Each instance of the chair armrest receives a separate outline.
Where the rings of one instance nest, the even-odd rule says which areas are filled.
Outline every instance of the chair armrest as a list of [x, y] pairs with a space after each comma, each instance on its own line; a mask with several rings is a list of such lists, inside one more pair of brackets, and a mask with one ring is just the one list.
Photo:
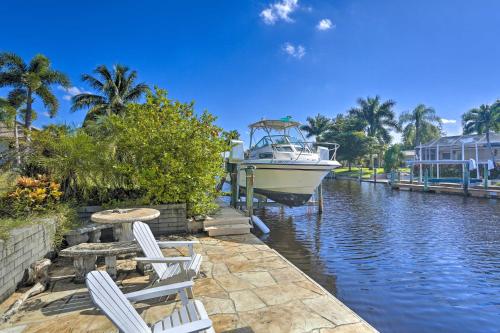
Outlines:
[[188, 262], [192, 260], [192, 258], [190, 257], [166, 257], [158, 258], [140, 257], [136, 257], [135, 260], [138, 261], [145, 263], [171, 263]]
[[172, 328], [166, 329], [160, 331], [158, 332], [165, 333], [186, 333], [197, 332], [203, 330], [208, 329], [212, 327], [212, 321], [209, 319], [203, 319], [180, 325]]
[[157, 243], [160, 248], [170, 248], [174, 247], [191, 246], [195, 244], [199, 244], [199, 242], [197, 241], [158, 241]]
[[159, 287], [149, 288], [134, 292], [125, 294], [124, 295], [129, 301], [134, 302], [155, 298], [163, 296], [175, 294], [187, 288], [191, 288], [194, 284], [191, 280], [183, 282], [165, 285]]

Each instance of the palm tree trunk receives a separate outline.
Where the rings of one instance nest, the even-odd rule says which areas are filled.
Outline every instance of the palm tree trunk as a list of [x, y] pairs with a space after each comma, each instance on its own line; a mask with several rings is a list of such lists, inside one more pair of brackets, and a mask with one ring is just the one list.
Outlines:
[[14, 121], [14, 129], [15, 141], [16, 159], [16, 166], [19, 168], [21, 165], [21, 160], [19, 142], [19, 138], [17, 121], [15, 119]]
[[26, 139], [29, 143], [31, 140], [31, 135], [32, 115], [32, 92], [30, 88], [29, 87], [27, 94], [26, 108], [25, 119], [25, 125], [27, 132], [26, 137]]
[[415, 128], [415, 145], [419, 145], [421, 144], [420, 139], [420, 130], [419, 126], [416, 125]]

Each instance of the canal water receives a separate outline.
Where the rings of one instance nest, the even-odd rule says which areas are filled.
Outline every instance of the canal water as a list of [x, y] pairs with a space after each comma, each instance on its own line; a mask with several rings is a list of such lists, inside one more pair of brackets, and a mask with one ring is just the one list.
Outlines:
[[319, 217], [315, 207], [285, 208], [266, 208], [255, 211], [271, 229], [271, 234], [261, 236], [262, 240], [280, 253], [328, 290], [381, 332], [500, 332], [500, 201], [493, 200], [392, 190], [384, 185], [342, 180], [328, 180], [323, 183], [324, 213]]

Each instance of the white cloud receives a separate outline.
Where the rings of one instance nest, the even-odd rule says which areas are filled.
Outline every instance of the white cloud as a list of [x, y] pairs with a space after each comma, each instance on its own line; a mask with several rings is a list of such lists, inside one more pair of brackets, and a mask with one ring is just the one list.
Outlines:
[[43, 115], [46, 117], [50, 118], [50, 114], [47, 112], [43, 112]]
[[260, 14], [260, 16], [267, 25], [272, 25], [278, 21], [281, 20], [288, 22], [292, 22], [294, 21], [290, 18], [290, 14], [294, 12], [299, 6], [298, 4], [298, 0], [282, 0], [271, 4], [270, 4], [268, 8], [264, 9]]
[[317, 30], [321, 31], [325, 31], [335, 27], [334, 23], [333, 25], [330, 19], [323, 19], [319, 21], [316, 27]]
[[306, 53], [305, 48], [301, 45], [294, 46], [294, 45], [288, 42], [284, 44], [283, 43], [282, 49], [285, 53], [295, 58], [299, 59], [303, 58]]
[[442, 123], [445, 124], [453, 124], [457, 123], [457, 120], [451, 119], [449, 119], [441, 118]]
[[67, 94], [63, 96], [64, 101], [65, 100], [71, 100], [72, 97], [77, 95], [79, 94], [88, 93], [92, 93], [81, 88], [77, 88], [79, 87], [74, 86], [67, 88], [60, 86], [56, 87], [60, 90], [65, 92]]

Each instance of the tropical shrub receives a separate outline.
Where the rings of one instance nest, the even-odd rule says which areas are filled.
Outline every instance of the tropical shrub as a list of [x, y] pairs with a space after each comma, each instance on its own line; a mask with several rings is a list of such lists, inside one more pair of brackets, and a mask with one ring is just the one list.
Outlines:
[[48, 173], [61, 184], [65, 200], [76, 200], [83, 203], [99, 203], [108, 199], [108, 193], [127, 186], [125, 181], [119, 179], [113, 169], [115, 152], [108, 140], [98, 138], [81, 129], [71, 131], [63, 128], [49, 127], [40, 132], [33, 133], [32, 153], [26, 167], [25, 173], [41, 172]]
[[215, 117], [205, 111], [199, 117], [194, 113], [194, 103], [183, 103], [168, 99], [166, 91], [157, 89], [154, 93], [148, 95], [146, 103], [128, 105], [125, 115], [112, 115], [106, 118], [103, 124], [107, 133], [111, 133], [110, 137], [117, 156], [113, 162], [113, 169], [120, 177], [128, 180], [129, 184], [144, 191], [143, 199], [145, 203], [156, 204], [186, 202], [190, 214], [202, 214], [214, 207], [214, 200], [217, 195], [216, 189], [217, 179], [223, 175], [223, 165], [222, 154], [227, 148], [227, 142], [220, 136], [221, 130], [214, 123]]
[[384, 157], [384, 171], [387, 172], [398, 169], [400, 167], [401, 167], [404, 161], [404, 156], [402, 150], [402, 145], [400, 144], [394, 144], [385, 152]]
[[199, 116], [194, 113], [194, 104], [170, 100], [164, 90], [157, 90], [149, 94], [144, 104], [128, 104], [124, 112], [101, 117], [84, 128], [71, 131], [49, 128], [33, 135], [33, 152], [30, 162], [33, 170], [46, 172], [60, 182], [66, 199], [76, 199], [80, 204], [119, 205], [125, 201], [140, 205], [186, 202], [190, 214], [204, 214], [214, 207], [217, 179], [223, 175], [223, 166], [222, 153], [230, 147], [220, 134], [222, 130], [214, 124], [215, 117], [205, 111]]
[[36, 178], [24, 177], [19, 177], [13, 190], [5, 194], [2, 198], [2, 215], [16, 216], [25, 216], [37, 212], [47, 211], [54, 208], [57, 203], [59, 202], [62, 195], [59, 184], [53, 181], [46, 176], [42, 175], [38, 175]]

